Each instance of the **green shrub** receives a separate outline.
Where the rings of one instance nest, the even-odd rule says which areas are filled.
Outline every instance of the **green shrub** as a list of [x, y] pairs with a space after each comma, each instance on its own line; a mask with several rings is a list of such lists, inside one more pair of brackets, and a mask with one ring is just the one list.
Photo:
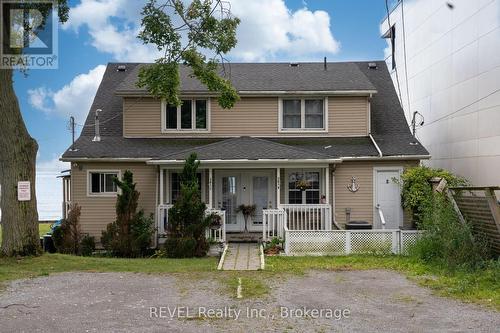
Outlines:
[[89, 235], [85, 235], [82, 239], [80, 243], [80, 254], [83, 256], [91, 256], [95, 250], [95, 238]]
[[[173, 206], [169, 211], [168, 230], [169, 239], [195, 239], [195, 247], [194, 252], [188, 252], [188, 255], [179, 253], [179, 257], [193, 256], [200, 257], [205, 256], [209, 248], [205, 235], [205, 231], [208, 226], [214, 223], [212, 215], [205, 216], [206, 204], [201, 200], [197, 175], [197, 170], [200, 163], [197, 159], [196, 154], [192, 153], [186, 160], [181, 176], [181, 187], [180, 194]], [[184, 241], [180, 240], [179, 243], [187, 242], [189, 245], [191, 241]], [[176, 240], [172, 240], [169, 244], [175, 244]], [[172, 250], [170, 254], [175, 253]]]
[[146, 255], [154, 232], [153, 225], [154, 220], [153, 215], [145, 216], [143, 209], [137, 212], [137, 210], [140, 193], [135, 189], [136, 185], [133, 181], [133, 173], [126, 169], [122, 182], [115, 178], [114, 181], [121, 190], [121, 193], [117, 195], [116, 210], [117, 220], [107, 225], [106, 230], [102, 232], [101, 238], [101, 242], [104, 248], [111, 254], [115, 256], [126, 257], [142, 257]]
[[490, 257], [489, 245], [485, 240], [473, 235], [471, 231], [471, 227], [468, 223], [464, 224], [460, 222], [456, 213], [447, 198], [441, 195], [436, 194], [432, 196], [430, 205], [424, 213], [421, 225], [425, 232], [423, 235], [409, 251], [411, 255], [428, 263], [433, 263], [450, 270], [461, 269], [472, 270], [483, 267]]
[[187, 258], [196, 256], [197, 241], [193, 238], [177, 238], [171, 237], [173, 238], [167, 238], [164, 244], [165, 255], [170, 258]]
[[80, 247], [80, 243], [82, 236], [79, 220], [81, 213], [81, 209], [79, 205], [75, 203], [71, 205], [69, 211], [67, 219], [64, 220], [59, 227], [55, 228], [52, 237], [56, 248], [58, 252], [62, 253], [73, 254], [79, 254]]
[[467, 180], [461, 177], [455, 175], [448, 171], [441, 169], [435, 169], [424, 166], [413, 167], [405, 170], [401, 177], [402, 187], [402, 203], [404, 208], [409, 209], [412, 213], [413, 219], [417, 227], [421, 228], [419, 225], [424, 218], [425, 213], [432, 209], [433, 191], [430, 180], [435, 177], [444, 178], [449, 186], [463, 186], [468, 184]]

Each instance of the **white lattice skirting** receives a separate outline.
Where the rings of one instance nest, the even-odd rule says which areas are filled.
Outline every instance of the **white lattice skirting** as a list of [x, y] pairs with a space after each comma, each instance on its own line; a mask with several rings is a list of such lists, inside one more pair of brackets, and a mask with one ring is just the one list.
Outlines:
[[316, 231], [298, 230], [285, 230], [285, 254], [290, 255], [336, 255], [359, 254], [407, 254], [409, 247], [415, 243], [422, 233], [422, 231], [410, 230], [334, 230], [326, 231], [320, 230]]

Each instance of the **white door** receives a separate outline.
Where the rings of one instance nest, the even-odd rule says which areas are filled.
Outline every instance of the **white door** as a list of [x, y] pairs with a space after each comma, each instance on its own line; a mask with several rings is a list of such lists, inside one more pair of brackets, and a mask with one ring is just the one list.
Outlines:
[[[402, 219], [403, 217], [401, 203], [401, 196], [400, 187], [394, 180], [400, 180], [400, 170], [396, 169], [394, 170], [376, 170], [375, 185], [375, 206], [380, 207], [386, 222], [385, 229], [399, 229], [402, 224]], [[378, 210], [375, 208], [374, 214], [375, 228], [381, 229], [382, 225]]]
[[226, 231], [244, 231], [244, 223], [240, 214], [236, 212], [237, 208], [241, 203], [241, 176], [239, 173], [231, 172], [226, 172], [218, 175], [217, 179], [218, 195], [218, 208], [224, 210], [226, 215]]
[[262, 231], [263, 221], [263, 209], [274, 207], [274, 194], [272, 182], [273, 177], [271, 172], [251, 172], [246, 176], [250, 186], [249, 200], [248, 204], [254, 204], [256, 207], [255, 215], [248, 222], [248, 231]]

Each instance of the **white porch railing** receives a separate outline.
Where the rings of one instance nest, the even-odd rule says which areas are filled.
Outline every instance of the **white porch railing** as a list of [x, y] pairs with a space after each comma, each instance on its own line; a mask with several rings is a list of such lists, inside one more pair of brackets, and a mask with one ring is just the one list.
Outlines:
[[314, 230], [285, 230], [285, 253], [288, 255], [337, 255], [360, 254], [407, 254], [409, 247], [414, 244], [423, 232], [414, 230], [386, 230], [377, 229], [373, 230], [332, 230], [328, 231]]
[[217, 242], [225, 242], [226, 238], [226, 232], [225, 228], [226, 222], [226, 218], [225, 211], [223, 210], [208, 208], [205, 213], [208, 215], [214, 213], [220, 216], [221, 218], [221, 227], [217, 229], [207, 228], [206, 231], [206, 238]]
[[382, 209], [378, 203], [375, 207], [377, 210], [379, 217], [379, 218], [381, 222], [381, 228], [384, 229], [385, 229], [386, 222]]
[[329, 204], [283, 204], [278, 207], [282, 209], [286, 212], [287, 218], [287, 227], [291, 230], [332, 230], [331, 207]]
[[263, 209], [263, 240], [270, 240], [276, 237], [283, 239], [284, 235], [285, 226], [287, 218], [285, 210], [281, 209]]
[[157, 226], [158, 234], [162, 236], [166, 235], [167, 233], [168, 219], [168, 215], [169, 209], [174, 205], [170, 204], [160, 204], [158, 207], [158, 211], [157, 215], [158, 219], [157, 222]]
[[[206, 237], [217, 242], [225, 242], [226, 238], [225, 221], [226, 223], [225, 211], [216, 209], [212, 209], [208, 208], [205, 213], [207, 214], [215, 213], [221, 216], [222, 222], [221, 228], [215, 229], [207, 228], [206, 233]], [[158, 233], [160, 237], [165, 238], [167, 234], [168, 226], [168, 219], [169, 209], [174, 205], [170, 204], [162, 204], [158, 206], [158, 211], [157, 216], [158, 218], [157, 223], [157, 227]]]

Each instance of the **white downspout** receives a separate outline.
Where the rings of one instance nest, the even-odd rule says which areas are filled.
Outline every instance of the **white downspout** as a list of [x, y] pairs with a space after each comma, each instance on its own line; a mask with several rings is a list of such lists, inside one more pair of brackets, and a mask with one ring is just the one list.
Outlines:
[[371, 133], [370, 132], [369, 136], [371, 140], [378, 152], [379, 156], [379, 157], [383, 157], [382, 151], [381, 150], [373, 137]]

